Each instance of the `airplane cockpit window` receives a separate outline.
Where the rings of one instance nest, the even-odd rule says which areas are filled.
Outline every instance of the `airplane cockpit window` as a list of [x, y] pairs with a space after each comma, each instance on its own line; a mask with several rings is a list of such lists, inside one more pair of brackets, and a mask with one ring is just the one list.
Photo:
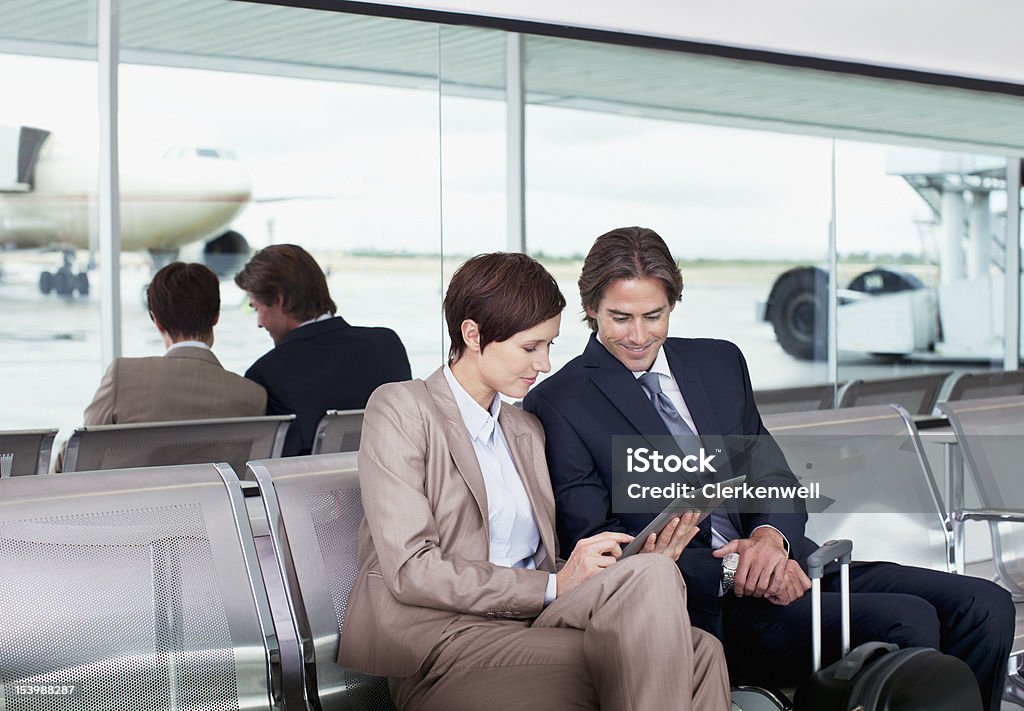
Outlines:
[[237, 160], [237, 155], [233, 150], [224, 148], [201, 147], [185, 146], [171, 146], [164, 151], [163, 158], [166, 159], [205, 158], [223, 160]]

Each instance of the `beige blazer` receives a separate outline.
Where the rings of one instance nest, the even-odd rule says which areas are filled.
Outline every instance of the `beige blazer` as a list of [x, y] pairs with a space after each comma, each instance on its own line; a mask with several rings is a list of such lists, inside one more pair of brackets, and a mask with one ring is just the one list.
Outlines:
[[168, 351], [164, 356], [115, 359], [106, 372], [92, 401], [84, 411], [84, 424], [89, 425], [255, 416], [265, 415], [267, 395], [263, 387], [223, 368], [211, 350], [193, 347], [182, 347]]
[[365, 518], [360, 531], [359, 550], [360, 569], [348, 602], [339, 653], [339, 664], [372, 674], [394, 677], [410, 676], [420, 667], [448, 624], [463, 617], [530, 619], [542, 613], [548, 574], [560, 568], [554, 526], [554, 503], [545, 457], [543, 431], [536, 417], [510, 405], [502, 406], [498, 419], [529, 498], [545, 552], [536, 570], [505, 568], [489, 563], [488, 507], [485, 485], [471, 440], [441, 368], [426, 379], [387, 384], [377, 388], [367, 404], [358, 459], [359, 475]]

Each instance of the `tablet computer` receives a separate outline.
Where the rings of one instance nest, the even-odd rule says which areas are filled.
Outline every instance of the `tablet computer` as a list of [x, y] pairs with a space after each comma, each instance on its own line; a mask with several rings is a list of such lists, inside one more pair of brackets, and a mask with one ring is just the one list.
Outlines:
[[[699, 511], [698, 524], [702, 521], [724, 502], [724, 497], [720, 496], [707, 497], [703, 495], [703, 486], [690, 491], [690, 496], [681, 495], [669, 504], [623, 549], [620, 560], [641, 551], [646, 540], [652, 532], [660, 534], [662, 530], [672, 519], [690, 511]], [[733, 487], [741, 485], [746, 477], [742, 475], [718, 483], [716, 491], [726, 487]]]

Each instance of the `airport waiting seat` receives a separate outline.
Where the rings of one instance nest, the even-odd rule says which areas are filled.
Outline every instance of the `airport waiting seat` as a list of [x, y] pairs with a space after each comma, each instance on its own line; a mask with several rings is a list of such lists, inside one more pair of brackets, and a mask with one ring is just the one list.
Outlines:
[[91, 426], [78, 427], [69, 439], [63, 465], [64, 472], [219, 462], [227, 462], [235, 471], [244, 472], [248, 460], [280, 456], [289, 425], [295, 415], [273, 416]]
[[328, 410], [318, 423], [311, 450], [312, 455], [320, 454], [358, 451], [359, 447], [364, 410]]
[[802, 412], [833, 408], [835, 391], [836, 387], [831, 384], [816, 385], [786, 388], [758, 390], [754, 392], [755, 402], [761, 415], [789, 412]]
[[988, 522], [992, 544], [994, 580], [1010, 591], [1016, 606], [1016, 626], [1005, 698], [1013, 699], [1018, 705], [1024, 706], [1024, 679], [1014, 671], [1021, 667], [1018, 660], [1024, 653], [1024, 526], [1019, 525], [1024, 521], [1024, 479], [1021, 475], [1021, 464], [1024, 460], [1024, 396], [942, 402], [938, 406], [948, 418], [979, 495], [981, 509], [962, 509], [951, 512], [961, 521], [981, 521]]
[[9, 709], [135, 709], [164, 710], [279, 709], [279, 653], [237, 477], [227, 466], [209, 464], [139, 470], [119, 470], [0, 479], [0, 707]]
[[858, 379], [851, 382], [840, 392], [838, 407], [843, 408], [862, 406], [893, 404], [900, 405], [912, 415], [932, 415], [941, 387], [951, 373], [941, 372], [895, 378], [866, 381]]
[[1024, 522], [1024, 478], [1022, 471], [1024, 460], [1024, 396], [1007, 397], [939, 403], [939, 407], [948, 418], [978, 492], [981, 509], [953, 512], [962, 520], [977, 520], [989, 523], [992, 542], [993, 558], [998, 581], [1011, 592], [1017, 602], [1024, 601], [1024, 526], [1016, 525]]
[[945, 401], [956, 401], [1024, 395], [1024, 369], [1013, 371], [991, 371], [975, 373], [963, 373], [954, 380]]
[[[845, 537], [854, 540], [859, 560], [887, 560], [950, 572], [955, 569], [951, 521], [928, 463], [911, 416], [900, 406], [884, 405], [802, 413], [782, 413], [765, 417], [764, 422], [783, 452], [792, 471], [802, 482], [819, 482], [822, 499], [808, 501], [809, 516], [807, 535], [818, 542]], [[825, 511], [820, 509], [833, 500]]]
[[38, 430], [0, 431], [0, 478], [39, 474], [45, 474], [49, 468], [52, 448], [58, 429], [41, 429]]
[[350, 452], [249, 462], [250, 474], [258, 483], [267, 515], [274, 547], [304, 665], [302, 671], [308, 707], [312, 709], [355, 711], [393, 709], [386, 680], [346, 669], [336, 664], [347, 601], [358, 571], [358, 534], [363, 515], [357, 471], [357, 453]]

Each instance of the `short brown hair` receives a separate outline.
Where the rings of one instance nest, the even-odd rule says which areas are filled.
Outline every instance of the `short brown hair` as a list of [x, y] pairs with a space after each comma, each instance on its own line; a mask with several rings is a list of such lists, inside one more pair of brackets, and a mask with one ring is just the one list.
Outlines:
[[200, 340], [211, 335], [219, 314], [220, 304], [219, 279], [213, 271], [203, 264], [175, 262], [165, 266], [155, 274], [146, 289], [147, 307], [156, 322], [175, 340], [195, 339]]
[[531, 328], [561, 313], [567, 304], [554, 279], [541, 264], [525, 254], [494, 252], [475, 256], [464, 263], [453, 274], [444, 299], [443, 307], [451, 343], [449, 354], [450, 363], [461, 356], [466, 346], [462, 336], [461, 325], [467, 318], [475, 321], [479, 326], [481, 352], [489, 343], [504, 341], [521, 331]]
[[587, 314], [587, 308], [596, 311], [609, 284], [618, 279], [631, 280], [649, 278], [658, 279], [663, 284], [669, 303], [674, 304], [680, 300], [683, 284], [680, 269], [663, 239], [651, 229], [634, 226], [615, 229], [598, 237], [585, 259], [578, 283], [585, 319], [592, 331], [597, 332], [597, 321]]
[[267, 247], [257, 252], [235, 277], [235, 283], [263, 304], [269, 306], [275, 305], [279, 297], [283, 297], [282, 308], [286, 314], [301, 321], [313, 319], [325, 313], [336, 314], [337, 307], [331, 298], [324, 273], [310, 254], [297, 245], [283, 244]]

